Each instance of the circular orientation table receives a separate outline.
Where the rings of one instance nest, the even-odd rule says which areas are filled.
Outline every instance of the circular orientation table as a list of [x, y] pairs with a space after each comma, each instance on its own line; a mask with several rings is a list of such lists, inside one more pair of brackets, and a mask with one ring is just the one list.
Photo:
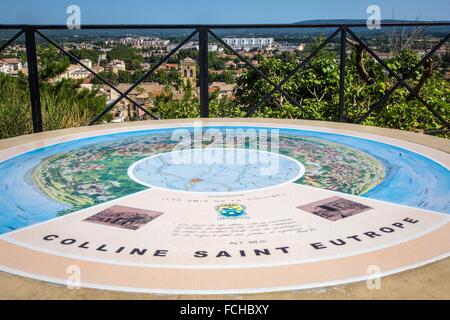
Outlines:
[[448, 257], [450, 250], [450, 160], [448, 140], [385, 129], [307, 121], [258, 119], [192, 119], [98, 126], [49, 132], [0, 141], [0, 271], [54, 283], [100, 289], [147, 293], [204, 294], [252, 293], [311, 288], [369, 280], [414, 268]]

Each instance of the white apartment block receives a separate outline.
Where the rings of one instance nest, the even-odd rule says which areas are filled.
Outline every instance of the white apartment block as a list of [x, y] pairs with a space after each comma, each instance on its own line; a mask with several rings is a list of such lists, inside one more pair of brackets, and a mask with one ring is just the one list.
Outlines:
[[[67, 70], [52, 80], [52, 82], [57, 82], [62, 80], [63, 79], [79, 80], [83, 80], [87, 78], [91, 75], [89, 71], [82, 66], [77, 64], [71, 64], [67, 69]], [[92, 61], [88, 59], [82, 59], [81, 62], [85, 64], [88, 68], [92, 68]]]
[[84, 68], [78, 65], [70, 65], [65, 72], [59, 75], [55, 80], [55, 81], [59, 81], [63, 79], [79, 80], [83, 80], [90, 76], [90, 73]]
[[274, 38], [259, 38], [254, 37], [250, 38], [225, 38], [223, 39], [225, 43], [226, 43], [234, 49], [246, 49], [261, 48], [271, 46], [275, 43]]
[[165, 40], [155, 37], [128, 37], [119, 39], [120, 44], [130, 45], [136, 47], [142, 48], [161, 47], [166, 47], [170, 42], [169, 40]]
[[[211, 52], [215, 52], [222, 53], [224, 49], [216, 44], [208, 44], [208, 51]], [[199, 43], [194, 41], [193, 41], [186, 43], [183, 47], [183, 49], [194, 49], [199, 50]], [[170, 51], [177, 47], [179, 45], [177, 44], [170, 44], [167, 46], [167, 50]]]

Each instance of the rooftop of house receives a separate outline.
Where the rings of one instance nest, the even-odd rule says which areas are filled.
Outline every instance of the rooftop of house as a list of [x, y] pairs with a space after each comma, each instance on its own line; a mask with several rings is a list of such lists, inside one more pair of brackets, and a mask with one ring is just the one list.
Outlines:
[[22, 63], [20, 59], [16, 58], [4, 58], [6, 59], [1, 59], [0, 62], [4, 64], [17, 64]]

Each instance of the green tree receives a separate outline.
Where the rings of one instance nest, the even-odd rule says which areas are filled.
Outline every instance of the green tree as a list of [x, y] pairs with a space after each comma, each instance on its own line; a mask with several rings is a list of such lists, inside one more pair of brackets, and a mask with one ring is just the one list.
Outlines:
[[74, 49], [69, 52], [79, 59], [87, 59], [91, 60], [94, 64], [98, 62], [100, 54], [100, 51], [96, 50], [87, 49], [81, 48], [83, 49]]
[[193, 60], [197, 60], [199, 55], [198, 50], [194, 48], [190, 48], [186, 49], [180, 49], [177, 54], [179, 61], [183, 60], [188, 57], [192, 58]]
[[140, 50], [124, 45], [118, 45], [111, 50], [107, 54], [107, 58], [109, 62], [116, 59], [124, 61], [128, 70], [135, 70], [139, 68], [141, 63], [145, 63], [144, 57], [140, 54]]
[[199, 100], [193, 97], [192, 88], [189, 86], [183, 88], [183, 97], [179, 100], [175, 100], [171, 88], [167, 86], [164, 91], [162, 95], [156, 98], [154, 104], [155, 105], [154, 110], [162, 119], [169, 119], [192, 118], [198, 118], [200, 115]]
[[[307, 109], [317, 120], [338, 121], [339, 89], [339, 62], [337, 54], [329, 49], [324, 49], [310, 63], [283, 85], [283, 89], [300, 103], [302, 108], [295, 105], [281, 93], [277, 92], [253, 114], [257, 117], [290, 118], [309, 118], [302, 109]], [[345, 84], [345, 115], [349, 122], [354, 122], [362, 116], [396, 84], [397, 79], [389, 75], [377, 61], [366, 56], [363, 61], [364, 67], [367, 74], [363, 76], [357, 66], [356, 56], [353, 52], [347, 62]], [[441, 129], [442, 125], [437, 118], [405, 89], [401, 87], [391, 96], [382, 108], [367, 118], [363, 124], [416, 131]], [[430, 77], [425, 79], [423, 86], [418, 86], [425, 74], [425, 66], [422, 66], [408, 78], [408, 84], [420, 92], [425, 101], [445, 119], [450, 119], [450, 105], [449, 101], [450, 83], [446, 81], [436, 72]], [[244, 111], [251, 110], [273, 87], [253, 70], [249, 70], [238, 79], [236, 91], [237, 103]], [[278, 83], [288, 75], [298, 64], [292, 55], [282, 55], [261, 59], [259, 67], [274, 83]], [[385, 61], [392, 70], [403, 77], [410, 74], [414, 66], [420, 62], [421, 58], [416, 52], [407, 49], [400, 52], [395, 56]], [[307, 51], [311, 52], [314, 46]]]
[[210, 52], [209, 55], [209, 65], [215, 70], [225, 70], [226, 68], [225, 62], [223, 60], [218, 58], [216, 53], [214, 52]]
[[446, 69], [450, 68], [450, 50], [444, 54], [442, 55], [441, 60], [441, 67], [444, 69]]
[[37, 50], [38, 57], [39, 61], [39, 75], [41, 80], [47, 80], [56, 76], [66, 71], [70, 64], [69, 58], [61, 53], [53, 46], [49, 47], [45, 47], [39, 46]]
[[209, 73], [209, 81], [212, 82], [224, 82], [228, 84], [232, 84], [235, 83], [235, 78], [233, 73], [229, 71], [223, 71], [223, 72], [219, 74], [215, 73]]

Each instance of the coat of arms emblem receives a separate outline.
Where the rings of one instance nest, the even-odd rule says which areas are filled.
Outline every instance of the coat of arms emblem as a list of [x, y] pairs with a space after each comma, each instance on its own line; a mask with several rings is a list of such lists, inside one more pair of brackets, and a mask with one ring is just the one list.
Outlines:
[[215, 207], [217, 212], [219, 215], [220, 219], [233, 219], [244, 218], [248, 218], [245, 205], [239, 204], [223, 204]]

